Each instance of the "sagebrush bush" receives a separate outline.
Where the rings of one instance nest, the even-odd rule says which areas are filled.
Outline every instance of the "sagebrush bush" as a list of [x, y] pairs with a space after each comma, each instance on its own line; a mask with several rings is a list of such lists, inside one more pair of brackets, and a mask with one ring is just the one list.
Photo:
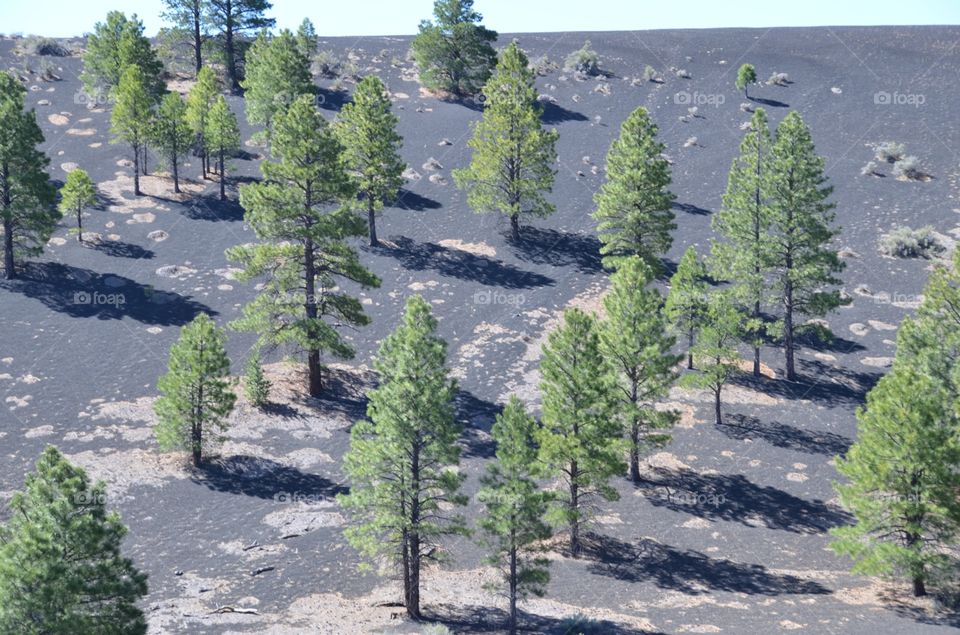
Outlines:
[[581, 614], [576, 615], [565, 619], [561, 622], [560, 631], [566, 635], [600, 635], [608, 631], [602, 622], [587, 617]]
[[24, 53], [31, 55], [44, 56], [65, 57], [71, 55], [71, 51], [67, 48], [51, 38], [31, 35], [21, 40], [18, 45], [19, 49]]
[[343, 63], [339, 57], [331, 50], [320, 50], [314, 57], [312, 64], [312, 71], [316, 74], [329, 79], [338, 77], [341, 73]]
[[579, 72], [587, 75], [594, 76], [600, 74], [600, 61], [599, 56], [591, 47], [588, 39], [581, 48], [568, 56], [565, 61], [564, 69], [569, 72]]
[[646, 65], [643, 72], [642, 76], [644, 80], [648, 82], [653, 81], [657, 78], [657, 73], [655, 69], [650, 65]]
[[778, 72], [774, 72], [767, 80], [767, 84], [769, 85], [786, 86], [789, 82], [789, 77], [787, 73]]
[[869, 161], [868, 163], [861, 168], [861, 175], [867, 175], [874, 174], [877, 168], [877, 164], [873, 161]]
[[558, 70], [559, 66], [555, 61], [550, 60], [548, 56], [544, 55], [537, 58], [529, 62], [529, 67], [539, 76], [545, 76], [554, 71]]
[[876, 156], [877, 160], [893, 163], [901, 159], [905, 153], [905, 148], [904, 144], [891, 141], [880, 143], [876, 150]]
[[894, 229], [880, 238], [880, 249], [883, 254], [890, 256], [904, 258], [931, 258], [943, 252], [946, 248], [937, 240], [932, 226], [927, 226], [917, 229], [904, 226]]
[[894, 162], [892, 170], [893, 175], [899, 178], [918, 179], [922, 177], [923, 173], [920, 167], [918, 157], [912, 156], [906, 156]]

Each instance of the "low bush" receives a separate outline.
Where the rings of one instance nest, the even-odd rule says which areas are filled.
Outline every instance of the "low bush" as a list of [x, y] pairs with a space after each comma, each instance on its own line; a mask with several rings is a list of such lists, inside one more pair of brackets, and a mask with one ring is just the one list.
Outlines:
[[600, 635], [609, 631], [602, 622], [587, 617], [581, 614], [579, 614], [563, 620], [560, 626], [560, 631], [566, 635]]
[[910, 179], [920, 179], [925, 175], [920, 168], [919, 159], [915, 156], [906, 156], [894, 162], [892, 172], [895, 177]]
[[330, 79], [332, 79], [340, 76], [343, 64], [340, 58], [331, 50], [320, 50], [314, 57], [312, 64], [312, 70], [314, 74]]
[[942, 253], [946, 248], [937, 240], [932, 226], [926, 226], [915, 230], [909, 227], [903, 226], [893, 230], [881, 237], [880, 244], [880, 249], [883, 254], [894, 257], [907, 258], [931, 258]]
[[588, 39], [580, 49], [570, 54], [565, 60], [564, 69], [569, 72], [578, 72], [586, 75], [593, 76], [600, 74], [600, 60], [599, 56], [591, 47]]
[[889, 141], [878, 145], [876, 149], [876, 159], [882, 161], [890, 163], [894, 163], [902, 158], [905, 153], [905, 144]]
[[71, 51], [52, 38], [30, 35], [19, 41], [18, 48], [24, 53], [31, 55], [43, 56], [66, 57], [71, 55]]

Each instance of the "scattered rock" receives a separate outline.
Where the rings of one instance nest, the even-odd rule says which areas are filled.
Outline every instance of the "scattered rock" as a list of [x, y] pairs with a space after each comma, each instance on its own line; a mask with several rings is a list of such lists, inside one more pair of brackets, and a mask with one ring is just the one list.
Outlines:
[[48, 117], [48, 121], [54, 125], [61, 126], [69, 124], [69, 118], [61, 114], [49, 114]]
[[156, 242], [161, 242], [167, 239], [169, 235], [166, 231], [160, 230], [155, 230], [147, 234], [147, 238]]

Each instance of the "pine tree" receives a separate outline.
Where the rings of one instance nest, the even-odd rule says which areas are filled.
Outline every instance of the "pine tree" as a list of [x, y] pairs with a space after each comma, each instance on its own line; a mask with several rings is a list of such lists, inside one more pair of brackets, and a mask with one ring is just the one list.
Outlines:
[[52, 234], [59, 219], [55, 201], [56, 192], [45, 170], [50, 160], [36, 147], [45, 141], [33, 111], [24, 112], [24, 86], [9, 72], [0, 72], [0, 217], [3, 242], [3, 266], [5, 279], [15, 279], [17, 261], [22, 257], [39, 255]]
[[61, 200], [59, 206], [59, 210], [63, 215], [76, 214], [78, 242], [83, 243], [82, 215], [84, 209], [96, 203], [96, 189], [92, 180], [85, 170], [77, 168], [70, 172], [64, 185], [60, 191]]
[[512, 240], [519, 240], [521, 215], [543, 217], [555, 212], [554, 206], [545, 199], [543, 194], [552, 190], [555, 173], [557, 131], [544, 129], [540, 120], [542, 108], [538, 105], [533, 73], [526, 57], [513, 41], [502, 53], [493, 75], [484, 87], [486, 99], [482, 120], [474, 125], [472, 138], [468, 144], [474, 152], [469, 167], [452, 172], [459, 188], [467, 191], [467, 203], [478, 213], [496, 211], [510, 218]]
[[272, 3], [267, 0], [208, 0], [207, 24], [218, 37], [217, 43], [221, 46], [227, 72], [227, 81], [231, 91], [236, 92], [240, 90], [242, 51], [238, 39], [249, 33], [270, 30], [275, 24], [275, 19], [265, 17], [265, 13], [272, 8]]
[[141, 71], [144, 88], [153, 102], [158, 102], [166, 91], [163, 66], [150, 42], [144, 35], [144, 25], [134, 13], [129, 20], [123, 12], [110, 11], [105, 22], [98, 22], [88, 38], [83, 59], [83, 69], [81, 77], [86, 93], [98, 99], [112, 94], [118, 87], [124, 71], [128, 65], [137, 65]]
[[600, 324], [601, 350], [614, 367], [617, 378], [619, 412], [629, 443], [629, 466], [631, 479], [638, 483], [640, 479], [639, 459], [642, 453], [649, 448], [661, 447], [670, 441], [670, 435], [664, 431], [675, 423], [677, 417], [674, 411], [659, 411], [654, 407], [657, 400], [666, 396], [676, 377], [673, 368], [683, 357], [670, 353], [676, 338], [668, 334], [667, 321], [663, 312], [663, 298], [657, 289], [647, 286], [653, 281], [653, 272], [638, 256], [620, 261], [620, 267], [611, 277], [612, 287], [603, 302], [607, 316]]
[[229, 107], [223, 95], [219, 95], [207, 117], [207, 126], [204, 136], [204, 141], [207, 145], [206, 153], [211, 153], [217, 157], [220, 186], [220, 200], [226, 200], [225, 188], [226, 180], [225, 158], [240, 150], [240, 133], [236, 117]]
[[125, 68], [116, 92], [116, 101], [111, 116], [111, 132], [114, 136], [110, 143], [124, 142], [130, 145], [133, 156], [134, 195], [138, 196], [142, 195], [139, 185], [142, 154], [150, 137], [153, 117], [151, 100], [146, 90], [141, 69], [135, 65], [130, 65]]
[[364, 78], [358, 83], [351, 102], [344, 106], [339, 116], [335, 129], [345, 150], [345, 161], [357, 184], [358, 193], [366, 208], [368, 225], [369, 243], [372, 247], [378, 245], [375, 221], [376, 212], [383, 208], [386, 202], [394, 198], [403, 184], [402, 174], [406, 165], [400, 156], [403, 140], [397, 131], [398, 118], [391, 110], [391, 103], [381, 80], [373, 74]]
[[758, 80], [754, 66], [748, 63], [744, 63], [738, 70], [736, 81], [736, 88], [744, 92], [744, 96], [749, 99], [748, 90], [749, 85], [754, 83]]
[[827, 246], [840, 230], [833, 227], [835, 206], [827, 201], [832, 192], [832, 186], [825, 186], [824, 160], [816, 154], [810, 132], [797, 112], [790, 112], [777, 127], [770, 172], [771, 186], [771, 241], [774, 287], [783, 311], [783, 343], [786, 359], [786, 377], [788, 381], [796, 381], [794, 354], [796, 337], [802, 329], [796, 323], [797, 316], [819, 318], [843, 304], [839, 290], [830, 288], [842, 283], [836, 276], [844, 267], [836, 252]]
[[509, 605], [508, 631], [513, 635], [517, 629], [517, 603], [530, 595], [543, 596], [549, 581], [548, 560], [539, 555], [537, 543], [548, 539], [552, 534], [551, 528], [544, 522], [550, 496], [541, 490], [533, 477], [537, 455], [535, 440], [538, 425], [535, 419], [526, 413], [520, 400], [513, 396], [493, 424], [492, 435], [496, 443], [496, 460], [488, 465], [486, 475], [481, 478], [482, 486], [476, 497], [485, 507], [477, 524], [484, 533], [480, 543], [490, 551], [487, 562], [501, 571]]
[[319, 39], [313, 23], [310, 19], [305, 17], [297, 29], [296, 38], [297, 45], [303, 57], [311, 62], [317, 51]]
[[158, 419], [155, 431], [159, 445], [163, 451], [190, 450], [194, 466], [200, 466], [213, 444], [219, 440], [218, 433], [227, 430], [227, 419], [234, 406], [236, 398], [231, 387], [229, 377], [230, 363], [225, 350], [225, 334], [206, 313], [200, 313], [192, 322], [182, 328], [179, 339], [171, 348], [167, 373], [158, 380], [158, 388], [162, 395], [156, 401], [154, 406]]
[[245, 394], [249, 402], [256, 407], [260, 408], [268, 402], [271, 383], [264, 375], [259, 351], [255, 351], [248, 360], [245, 370], [245, 380], [244, 384]]
[[152, 123], [151, 138], [153, 143], [170, 165], [174, 182], [174, 193], [180, 193], [179, 180], [179, 165], [182, 158], [188, 151], [192, 140], [193, 134], [186, 117], [186, 105], [178, 92], [169, 92], [163, 98]]
[[657, 128], [645, 108], [639, 107], [622, 123], [620, 136], [611, 146], [607, 156], [607, 180], [594, 198], [598, 208], [592, 215], [597, 221], [604, 267], [614, 268], [623, 257], [639, 256], [659, 274], [662, 269], [660, 259], [669, 249], [672, 244], [671, 232], [676, 228], [672, 206], [675, 196], [668, 190], [671, 180], [669, 164], [662, 154], [665, 146], [656, 140]]
[[379, 286], [380, 279], [363, 267], [356, 252], [345, 239], [365, 235], [364, 222], [342, 204], [355, 194], [342, 158], [342, 148], [309, 96], [301, 96], [275, 123], [272, 153], [275, 159], [261, 164], [265, 181], [241, 186], [240, 201], [245, 210], [245, 219], [262, 242], [227, 249], [227, 258], [240, 262], [245, 270], [237, 277], [242, 280], [267, 277], [260, 292], [244, 309], [244, 316], [234, 324], [237, 329], [259, 332], [263, 344], [293, 344], [308, 353], [309, 395], [318, 397], [322, 392], [321, 354], [326, 351], [344, 360], [353, 356], [353, 348], [341, 337], [335, 325], [360, 326], [369, 322], [360, 302], [340, 287], [345, 280], [366, 288]]
[[726, 240], [714, 244], [710, 262], [718, 277], [730, 280], [738, 300], [750, 308], [750, 328], [746, 333], [754, 349], [753, 376], [760, 377], [760, 354], [765, 335], [763, 327], [763, 311], [772, 299], [768, 278], [772, 258], [770, 236], [770, 187], [769, 170], [772, 142], [765, 112], [758, 107], [751, 119], [751, 124], [740, 145], [740, 155], [732, 164], [721, 209], [713, 216], [712, 225]]
[[245, 107], [248, 124], [265, 126], [267, 139], [269, 139], [276, 116], [285, 110], [301, 95], [312, 95], [316, 91], [309, 68], [311, 62], [303, 55], [293, 34], [286, 28], [273, 38], [261, 33], [248, 51], [244, 67], [245, 77], [241, 84], [245, 91]]
[[577, 309], [565, 311], [562, 325], [549, 335], [541, 361], [542, 427], [537, 434], [539, 445], [539, 461], [543, 464], [545, 475], [559, 478], [568, 491], [552, 506], [549, 517], [552, 521], [567, 525], [570, 531], [569, 546], [572, 555], [578, 558], [581, 550], [581, 530], [590, 519], [590, 500], [597, 497], [607, 500], [618, 500], [618, 493], [609, 484], [609, 479], [625, 470], [622, 457], [626, 449], [622, 441], [620, 424], [615, 415], [616, 395], [611, 370], [602, 352], [595, 318]]
[[497, 55], [491, 44], [497, 40], [497, 33], [481, 25], [482, 16], [473, 9], [473, 0], [435, 0], [433, 9], [434, 21], [424, 20], [419, 24], [419, 33], [413, 41], [412, 49], [423, 85], [431, 90], [448, 92], [458, 97], [475, 94], [487, 81], [497, 60]]
[[194, 142], [195, 146], [200, 149], [202, 166], [202, 177], [207, 179], [207, 173], [210, 169], [209, 162], [209, 157], [206, 149], [207, 145], [203, 138], [206, 130], [208, 114], [217, 98], [219, 91], [218, 83], [213, 70], [208, 67], [202, 67], [198, 73], [196, 82], [189, 92], [186, 100], [187, 104], [186, 117], [189, 125], [195, 136]]
[[446, 367], [446, 342], [436, 334], [437, 322], [430, 312], [430, 305], [417, 295], [407, 301], [402, 323], [381, 345], [374, 364], [380, 378], [378, 387], [369, 392], [368, 420], [357, 422], [351, 430], [351, 446], [343, 462], [350, 479], [350, 494], [341, 497], [342, 505], [353, 513], [355, 524], [344, 532], [349, 542], [369, 562], [387, 562], [401, 571], [405, 604], [408, 615], [414, 619], [420, 618], [420, 577], [424, 563], [435, 558], [440, 539], [445, 535], [466, 533], [463, 517], [450, 511], [453, 505], [466, 505], [466, 498], [458, 492], [466, 475], [455, 470], [459, 463], [460, 449], [457, 443], [461, 428], [455, 416], [454, 398], [457, 388]]
[[677, 270], [670, 280], [670, 288], [666, 299], [664, 311], [669, 321], [678, 332], [686, 336], [688, 369], [694, 369], [693, 348], [706, 311], [707, 284], [705, 280], [708, 271], [698, 257], [695, 248], [691, 246], [684, 253], [679, 263]]
[[716, 425], [722, 425], [722, 389], [738, 371], [736, 344], [742, 336], [742, 328], [743, 316], [737, 309], [727, 292], [719, 291], [710, 294], [696, 342], [690, 354], [700, 361], [700, 372], [684, 375], [681, 381], [688, 386], [708, 389], [713, 393]]
[[11, 514], [8, 522], [0, 527], [0, 632], [33, 635], [79, 633], [101, 633], [107, 635], [146, 634], [146, 618], [136, 604], [147, 594], [147, 579], [120, 550], [127, 531], [116, 512], [106, 510], [107, 493], [102, 482], [91, 484], [84, 470], [70, 464], [56, 448], [48, 446], [40, 456], [35, 472], [27, 475], [23, 491], [15, 494], [9, 504]]
[[198, 76], [203, 66], [202, 54], [203, 50], [203, 44], [210, 38], [205, 25], [206, 4], [205, 0], [163, 0], [166, 10], [160, 15], [163, 19], [173, 24], [177, 30], [189, 34], [188, 40], [194, 59], [196, 72]]

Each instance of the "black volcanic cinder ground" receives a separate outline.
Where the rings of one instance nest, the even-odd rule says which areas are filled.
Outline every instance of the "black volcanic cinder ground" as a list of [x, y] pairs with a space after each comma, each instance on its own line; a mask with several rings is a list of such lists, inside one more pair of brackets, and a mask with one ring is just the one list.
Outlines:
[[[30, 264], [20, 281], [0, 283], [0, 501], [18, 488], [44, 445], [52, 442], [109, 484], [113, 502], [131, 528], [127, 550], [150, 576], [149, 616], [154, 633], [293, 633], [418, 632], [379, 603], [400, 599], [388, 581], [355, 572], [356, 556], [342, 538], [343, 517], [332, 497], [346, 488], [340, 465], [351, 421], [363, 415], [371, 355], [397, 322], [405, 297], [417, 291], [433, 304], [460, 381], [468, 493], [492, 450], [488, 432], [497, 407], [513, 390], [536, 406], [537, 354], [545, 331], [568, 303], [594, 308], [606, 282], [596, 254], [592, 196], [602, 182], [605, 151], [628, 113], [641, 104], [651, 109], [672, 162], [678, 221], [671, 263], [689, 246], [709, 248], [711, 214], [716, 210], [748, 115], [733, 84], [740, 63], [754, 63], [762, 80], [774, 72], [789, 73], [790, 85], [753, 87], [751, 103], [765, 107], [774, 125], [791, 109], [801, 112], [826, 163], [848, 256], [844, 280], [854, 303], [827, 318], [838, 338], [801, 351], [799, 384], [783, 383], [779, 351], [763, 352], [777, 379], [742, 378], [728, 392], [726, 426], [713, 426], [709, 403], [698, 394], [676, 392], [669, 400], [685, 414], [671, 446], [651, 459], [643, 488], [620, 482], [621, 501], [605, 506], [586, 558], [576, 562], [557, 554], [548, 597], [525, 606], [530, 629], [555, 633], [562, 618], [580, 612], [608, 621], [609, 632], [725, 633], [947, 633], [957, 624], [875, 580], [849, 575], [849, 562], [827, 550], [827, 529], [848, 520], [835, 499], [833, 458], [855, 439], [855, 411], [894, 353], [895, 325], [914, 308], [931, 263], [883, 258], [876, 249], [879, 236], [894, 225], [932, 225], [949, 239], [957, 230], [959, 28], [885, 27], [515, 35], [531, 56], [559, 61], [589, 38], [611, 76], [584, 82], [558, 70], [538, 79], [539, 91], [551, 97], [543, 118], [560, 132], [555, 215], [524, 229], [524, 241], [513, 245], [498, 217], [474, 215], [452, 183], [451, 170], [467, 164], [469, 123], [481, 116], [477, 107], [422, 97], [405, 61], [408, 38], [338, 38], [321, 47], [356, 53], [360, 68], [383, 76], [394, 96], [408, 163], [422, 178], [408, 182], [402, 206], [385, 210], [377, 228], [386, 246], [362, 251], [363, 260], [383, 279], [383, 288], [363, 293], [373, 325], [350, 334], [357, 358], [337, 367], [330, 397], [317, 404], [290, 392], [295, 370], [281, 364], [270, 366], [283, 404], [260, 416], [242, 404], [220, 461], [202, 472], [186, 471], [175, 457], [158, 456], [151, 434], [150, 400], [179, 327], [203, 310], [227, 323], [253, 294], [252, 285], [232, 281], [224, 248], [254, 239], [236, 203], [219, 204], [213, 183], [195, 186], [200, 198], [173, 199], [168, 182], [149, 178], [144, 189], [157, 195], [132, 200], [126, 147], [109, 144], [109, 108], [90, 108], [78, 97], [80, 58], [55, 59], [62, 81], [45, 82], [29, 74], [27, 98], [44, 130], [52, 178], [62, 181], [69, 163], [80, 164], [101, 186], [104, 202], [84, 223], [104, 239], [99, 247], [81, 247], [61, 229], [43, 258]], [[427, 611], [462, 632], [495, 632], [502, 603], [483, 593], [481, 553], [467, 541], [456, 541], [452, 565], [428, 575], [423, 595]], [[902, 141], [934, 178], [924, 183], [860, 175], [877, 142]], [[248, 157], [232, 162], [237, 178], [257, 177], [260, 148], [247, 147]], [[238, 373], [253, 338], [231, 333], [230, 350]], [[0, 41], [2, 66], [24, 71], [11, 40]], [[343, 99], [323, 80], [324, 113], [332, 118]], [[93, 292], [123, 295], [124, 304], [81, 304]], [[211, 612], [222, 606], [257, 608], [260, 616]], [[648, 63], [663, 76], [663, 83], [637, 81]], [[196, 180], [196, 160], [182, 172]], [[433, 157], [443, 168], [423, 167]]]

